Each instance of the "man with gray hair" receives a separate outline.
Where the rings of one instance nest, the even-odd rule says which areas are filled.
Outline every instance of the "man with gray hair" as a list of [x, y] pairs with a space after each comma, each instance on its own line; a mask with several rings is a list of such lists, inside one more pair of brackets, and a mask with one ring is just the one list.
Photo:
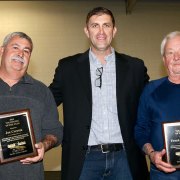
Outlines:
[[[2, 163], [3, 151], [6, 147], [2, 147], [1, 151], [0, 180], [18, 180], [22, 179], [31, 180], [44, 180], [43, 165], [43, 161], [44, 153], [48, 150], [60, 144], [62, 140], [62, 126], [58, 118], [58, 113], [56, 105], [53, 97], [50, 91], [44, 84], [28, 75], [27, 72], [28, 67], [33, 47], [33, 44], [31, 38], [23, 32], [13, 32], [5, 37], [3, 44], [0, 48], [1, 63], [0, 70], [0, 113], [8, 113], [21, 111], [23, 109], [27, 109], [30, 113], [35, 137], [37, 144], [35, 144], [35, 148], [38, 154], [32, 157], [28, 157], [21, 159], [17, 161]], [[0, 124], [0, 145], [2, 145], [2, 137], [5, 127], [1, 122]], [[8, 154], [9, 158], [13, 153], [17, 154], [22, 152], [15, 149], [14, 148], [13, 152]], [[17, 128], [14, 124], [12, 128]]]
[[180, 164], [180, 159], [177, 152], [175, 157], [178, 158], [176, 162], [168, 161], [169, 162], [164, 161], [164, 157], [167, 156], [167, 151], [163, 148], [165, 147], [164, 143], [162, 125], [163, 123], [167, 123], [176, 122], [180, 120], [180, 31], [176, 31], [168, 34], [163, 40], [161, 44], [161, 53], [165, 68], [166, 68], [168, 76], [160, 79], [151, 81], [145, 88], [141, 97], [139, 106], [137, 123], [135, 127], [135, 137], [137, 142], [140, 147], [145, 153], [150, 158], [151, 164], [150, 176], [151, 180], [157, 180], [159, 179], [168, 180], [172, 179], [177, 180], [180, 178], [180, 170], [176, 169], [176, 165]]

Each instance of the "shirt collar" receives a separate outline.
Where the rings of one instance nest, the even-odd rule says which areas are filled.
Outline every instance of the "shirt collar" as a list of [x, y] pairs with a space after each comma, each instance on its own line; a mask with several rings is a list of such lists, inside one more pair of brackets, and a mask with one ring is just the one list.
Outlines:
[[[95, 54], [93, 53], [91, 48], [90, 47], [89, 54], [89, 58], [91, 62], [98, 65], [101, 64], [99, 60], [97, 58]], [[105, 55], [105, 60], [106, 62], [115, 61], [115, 51], [113, 47], [111, 47], [111, 54], [110, 54], [106, 56]]]
[[33, 84], [33, 79], [30, 75], [26, 73], [21, 79], [22, 80], [18, 81], [22, 83]]

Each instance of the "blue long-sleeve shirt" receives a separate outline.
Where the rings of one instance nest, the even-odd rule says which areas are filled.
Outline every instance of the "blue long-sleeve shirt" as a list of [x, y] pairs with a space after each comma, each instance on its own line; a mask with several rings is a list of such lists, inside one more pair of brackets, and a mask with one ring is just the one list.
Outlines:
[[156, 151], [161, 151], [164, 147], [164, 142], [162, 128], [162, 123], [165, 122], [180, 121], [180, 84], [174, 84], [169, 81], [167, 77], [165, 77], [160, 79], [152, 81], [146, 86], [141, 96], [139, 105], [138, 112], [137, 122], [135, 128], [135, 138], [137, 143], [142, 150], [143, 145], [147, 143], [151, 143], [153, 147]]

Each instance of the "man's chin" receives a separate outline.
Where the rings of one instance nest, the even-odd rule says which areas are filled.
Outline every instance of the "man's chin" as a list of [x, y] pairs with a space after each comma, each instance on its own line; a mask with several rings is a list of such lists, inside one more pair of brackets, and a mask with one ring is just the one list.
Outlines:
[[180, 68], [176, 69], [173, 69], [172, 71], [174, 75], [180, 75]]

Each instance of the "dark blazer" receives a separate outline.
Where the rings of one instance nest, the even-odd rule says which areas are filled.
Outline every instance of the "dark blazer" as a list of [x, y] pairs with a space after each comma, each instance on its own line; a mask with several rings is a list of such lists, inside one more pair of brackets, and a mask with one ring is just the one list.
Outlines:
[[[57, 105], [63, 103], [64, 123], [64, 131], [62, 147], [62, 180], [78, 180], [82, 169], [87, 147], [91, 124], [92, 110], [92, 101], [91, 80], [90, 75], [89, 50], [82, 54], [79, 54], [65, 58], [59, 61], [58, 67], [56, 69], [53, 81], [50, 86], [50, 88], [55, 98]], [[146, 161], [144, 156], [141, 151], [137, 146], [134, 139], [134, 125], [136, 120], [137, 108], [140, 95], [144, 86], [148, 82], [149, 78], [147, 74], [147, 70], [144, 65], [143, 61], [123, 54], [116, 53], [116, 81], [117, 103], [119, 122], [124, 142], [130, 169], [134, 180], [143, 180], [147, 179], [148, 173]]]

